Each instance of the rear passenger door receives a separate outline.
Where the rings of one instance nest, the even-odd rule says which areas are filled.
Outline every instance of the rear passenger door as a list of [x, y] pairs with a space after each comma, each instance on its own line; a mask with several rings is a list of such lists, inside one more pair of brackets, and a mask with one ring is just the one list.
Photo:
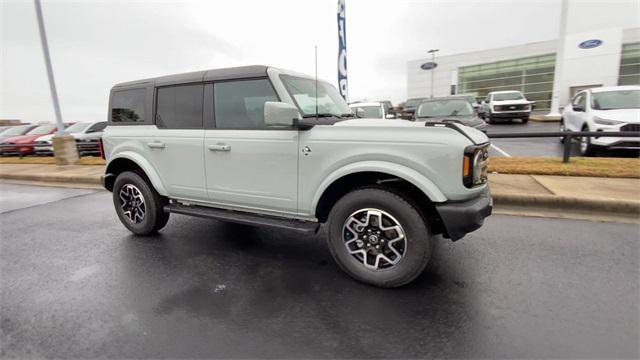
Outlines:
[[267, 127], [264, 123], [264, 102], [269, 101], [280, 101], [268, 77], [219, 81], [212, 83], [206, 92], [206, 101], [211, 101], [211, 115], [205, 131], [204, 152], [208, 195], [211, 201], [222, 207], [245, 209], [250, 211], [269, 212], [279, 214], [293, 214], [297, 212], [298, 131], [294, 128], [279, 128]]
[[204, 137], [203, 118], [203, 84], [188, 84], [157, 87], [155, 93], [154, 126], [145, 137], [145, 144], [147, 156], [157, 170], [160, 177], [171, 197], [190, 200], [207, 201], [207, 196], [203, 163], [203, 141]]

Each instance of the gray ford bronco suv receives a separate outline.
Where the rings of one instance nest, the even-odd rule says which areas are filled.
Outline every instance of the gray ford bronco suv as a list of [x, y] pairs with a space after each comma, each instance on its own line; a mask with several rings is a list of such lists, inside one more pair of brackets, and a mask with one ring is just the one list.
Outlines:
[[249, 66], [187, 73], [118, 84], [111, 89], [109, 104], [109, 123], [102, 140], [107, 166], [102, 180], [105, 188], [112, 192], [115, 209], [120, 220], [133, 234], [146, 235], [164, 228], [171, 213], [210, 218], [251, 225], [276, 227], [312, 234], [324, 224], [331, 254], [342, 269], [357, 280], [382, 287], [396, 287], [412, 281], [423, 271], [430, 257], [434, 236], [438, 234], [456, 240], [479, 228], [493, 208], [487, 182], [488, 138], [480, 131], [451, 122], [427, 123], [398, 120], [357, 118], [333, 86], [305, 75], [268, 66]]

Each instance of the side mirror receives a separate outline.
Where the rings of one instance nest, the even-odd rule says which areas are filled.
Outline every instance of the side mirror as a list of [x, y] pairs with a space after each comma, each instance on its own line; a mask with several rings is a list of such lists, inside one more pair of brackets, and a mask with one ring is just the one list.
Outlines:
[[288, 103], [280, 102], [269, 102], [264, 103], [264, 121], [267, 126], [293, 126], [296, 121], [300, 118], [300, 114], [297, 107]]
[[394, 119], [397, 117], [393, 114], [386, 114], [386, 119]]

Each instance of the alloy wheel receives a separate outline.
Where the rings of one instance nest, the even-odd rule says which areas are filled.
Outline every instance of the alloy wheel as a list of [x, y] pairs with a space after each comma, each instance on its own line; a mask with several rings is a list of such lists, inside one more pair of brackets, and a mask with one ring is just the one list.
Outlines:
[[139, 223], [143, 221], [146, 211], [146, 205], [144, 197], [139, 189], [134, 184], [126, 184], [121, 187], [119, 194], [120, 202], [120, 207], [123, 214], [125, 216], [133, 223]]
[[392, 216], [388, 213], [379, 209], [369, 208], [361, 209], [351, 214], [346, 220], [343, 227], [343, 238], [344, 244], [348, 252], [366, 267], [374, 270], [387, 269], [396, 265], [403, 257], [407, 250], [407, 242], [405, 232], [399, 222]]

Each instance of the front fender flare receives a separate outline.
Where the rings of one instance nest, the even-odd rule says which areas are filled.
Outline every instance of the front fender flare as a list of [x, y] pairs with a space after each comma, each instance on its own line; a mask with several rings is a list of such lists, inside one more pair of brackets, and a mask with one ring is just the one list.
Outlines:
[[322, 181], [313, 198], [311, 205], [312, 212], [313, 214], [322, 196], [329, 186], [339, 179], [347, 175], [362, 172], [376, 172], [383, 173], [394, 176], [409, 182], [419, 189], [434, 203], [438, 203], [447, 201], [446, 197], [434, 183], [422, 174], [410, 168], [400, 164], [382, 161], [363, 161], [346, 165], [334, 171]]
[[126, 159], [132, 161], [140, 167], [148, 178], [155, 189], [160, 195], [165, 196], [169, 195], [159, 176], [157, 172], [151, 163], [138, 153], [131, 151], [123, 151], [110, 158], [106, 166], [107, 171], [108, 173], [109, 166], [112, 162], [118, 159]]

